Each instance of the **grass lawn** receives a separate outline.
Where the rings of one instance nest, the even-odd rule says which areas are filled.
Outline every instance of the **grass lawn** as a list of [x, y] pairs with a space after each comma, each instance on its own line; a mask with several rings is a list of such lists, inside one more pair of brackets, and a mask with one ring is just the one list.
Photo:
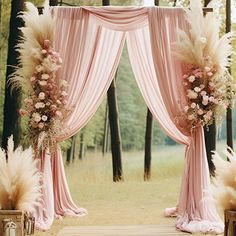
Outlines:
[[152, 155], [152, 179], [148, 182], [143, 182], [143, 152], [135, 152], [123, 153], [122, 161], [123, 161], [124, 182], [116, 183], [112, 183], [112, 169], [111, 156], [107, 154], [104, 158], [100, 153], [90, 153], [81, 161], [78, 160], [65, 168], [69, 185], [73, 199], [79, 205], [87, 209], [89, 213], [86, 217], [74, 218], [66, 217], [55, 221], [50, 231], [44, 232], [37, 231], [35, 235], [56, 235], [59, 230], [66, 226], [93, 225], [128, 225], [151, 224], [169, 224], [176, 220], [163, 217], [163, 210], [167, 207], [175, 206], [178, 200], [179, 193], [184, 160], [184, 147], [178, 146], [159, 147]]

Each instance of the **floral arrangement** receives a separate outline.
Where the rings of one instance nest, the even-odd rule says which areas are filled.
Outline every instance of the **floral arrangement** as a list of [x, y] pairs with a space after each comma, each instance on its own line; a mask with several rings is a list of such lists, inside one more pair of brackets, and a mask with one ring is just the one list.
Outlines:
[[55, 138], [59, 132], [64, 118], [68, 110], [64, 107], [67, 103], [67, 94], [66, 89], [67, 85], [67, 81], [57, 79], [57, 71], [61, 68], [62, 60], [58, 52], [56, 52], [52, 45], [53, 39], [53, 35], [54, 21], [50, 13], [48, 2], [45, 2], [43, 15], [39, 15], [38, 10], [33, 4], [27, 2], [26, 6], [28, 11], [23, 13], [21, 17], [22, 17], [25, 23], [25, 27], [21, 28], [23, 35], [22, 41], [18, 45], [18, 49], [20, 53], [20, 62], [21, 66], [13, 76], [12, 80], [17, 86], [21, 86], [27, 97], [24, 100], [23, 106], [19, 111], [22, 116], [26, 116], [28, 119], [28, 126], [29, 138], [36, 152], [42, 147], [54, 147], [56, 142]]
[[223, 152], [227, 155], [228, 160], [222, 159], [216, 151], [213, 156], [213, 161], [216, 169], [215, 172], [215, 178], [213, 179], [213, 183], [212, 188], [214, 197], [217, 201], [217, 205], [223, 210], [227, 209], [228, 210], [236, 210], [236, 180], [235, 176], [236, 170], [236, 155], [233, 151], [228, 148], [228, 151]]
[[232, 49], [230, 43], [232, 37], [231, 33], [226, 34], [220, 38], [219, 37], [220, 21], [215, 10], [216, 1], [212, 0], [208, 7], [215, 9], [213, 13], [209, 13], [204, 16], [200, 0], [190, 0], [190, 10], [186, 10], [186, 18], [189, 24], [190, 28], [189, 34], [179, 29], [178, 32], [178, 40], [175, 44], [175, 53], [178, 58], [184, 62], [185, 66], [185, 72], [182, 78], [186, 95], [186, 103], [183, 110], [183, 115], [189, 122], [192, 127], [210, 125], [215, 120], [220, 123], [221, 119], [221, 115], [231, 103], [231, 99], [235, 94], [235, 86], [230, 75], [229, 74], [227, 68], [230, 64], [229, 57], [232, 53]]
[[7, 160], [6, 158], [6, 154], [4, 150], [0, 149], [0, 209], [5, 210], [21, 210], [31, 214], [34, 210], [36, 205], [39, 205], [40, 200], [41, 196], [41, 188], [40, 186], [41, 176], [37, 168], [37, 161], [33, 159], [33, 153], [31, 148], [22, 151], [22, 147], [18, 147], [14, 152], [14, 146], [13, 137], [11, 136], [8, 141]]

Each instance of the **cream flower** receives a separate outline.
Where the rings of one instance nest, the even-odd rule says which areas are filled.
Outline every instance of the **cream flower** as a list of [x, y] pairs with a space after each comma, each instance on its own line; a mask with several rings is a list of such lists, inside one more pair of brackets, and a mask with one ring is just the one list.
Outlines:
[[192, 90], [188, 89], [190, 90], [187, 90], [188, 94], [187, 95], [188, 98], [192, 99], [196, 99], [198, 96], [198, 94]]
[[39, 85], [44, 86], [48, 85], [47, 84], [47, 81], [43, 81], [45, 80], [41, 81], [38, 81]]
[[48, 119], [49, 118], [45, 115], [43, 115], [42, 118], [43, 121], [47, 121]]
[[49, 74], [44, 73], [44, 74], [41, 75], [41, 79], [44, 80], [48, 80], [50, 78]]
[[46, 107], [44, 106], [46, 105], [42, 102], [37, 102], [35, 105], [36, 110], [37, 109]]
[[40, 100], [44, 100], [45, 98], [45, 93], [44, 92], [40, 92], [38, 96], [38, 97]]
[[195, 81], [195, 76], [192, 75], [188, 77], [189, 82], [191, 82], [191, 83]]
[[32, 117], [35, 122], [39, 122], [41, 119], [41, 117], [39, 113], [34, 113], [33, 112]]

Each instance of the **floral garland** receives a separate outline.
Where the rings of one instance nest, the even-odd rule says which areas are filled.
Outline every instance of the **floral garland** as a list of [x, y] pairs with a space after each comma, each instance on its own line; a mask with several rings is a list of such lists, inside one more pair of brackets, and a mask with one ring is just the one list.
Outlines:
[[36, 156], [38, 155], [40, 150], [47, 148], [54, 149], [56, 142], [56, 138], [60, 132], [65, 118], [69, 110], [66, 108], [68, 95], [66, 91], [68, 85], [66, 81], [57, 77], [57, 73], [62, 64], [62, 60], [58, 52], [53, 47], [52, 43], [54, 34], [55, 22], [51, 14], [48, 1], [45, 1], [43, 13], [40, 15], [37, 8], [31, 3], [27, 2], [26, 5], [27, 11], [23, 12], [21, 16], [25, 23], [25, 26], [21, 29], [23, 37], [21, 41], [18, 45], [18, 50], [20, 54], [19, 61], [21, 66], [17, 70], [12, 77], [12, 81], [14, 86], [23, 88], [23, 93], [27, 96], [24, 100], [23, 105], [19, 112], [21, 115], [26, 117], [28, 121], [28, 135], [29, 140], [33, 146]]
[[[231, 100], [235, 95], [235, 85], [231, 77], [228, 72], [227, 68], [230, 64], [229, 57], [232, 53], [232, 49], [230, 43], [232, 36], [230, 33], [219, 38], [220, 21], [215, 12], [209, 13], [204, 17], [200, 0], [190, 0], [190, 10], [186, 10], [186, 18], [190, 26], [190, 30], [188, 34], [180, 29], [178, 31], [179, 40], [175, 44], [175, 53], [180, 60], [182, 60], [186, 67], [186, 69], [182, 79], [183, 80], [184, 90], [186, 97], [186, 103], [181, 116], [185, 119], [187, 119], [189, 124], [193, 127], [208, 125], [212, 124], [215, 120], [218, 124], [221, 120], [221, 116], [231, 104]], [[213, 0], [208, 6], [214, 8], [216, 1]]]
[[30, 138], [35, 146], [37, 146], [39, 141], [45, 145], [42, 146], [53, 146], [56, 142], [55, 138], [61, 126], [64, 116], [66, 112], [65, 106], [67, 102], [66, 98], [68, 94], [66, 93], [67, 81], [61, 80], [59, 84], [56, 80], [56, 73], [61, 66], [62, 60], [59, 54], [55, 50], [52, 46], [49, 40], [45, 39], [43, 43], [40, 56], [42, 60], [40, 64], [36, 65], [35, 69], [30, 79], [32, 91], [24, 101], [25, 108], [20, 108], [20, 115], [27, 115], [29, 119], [29, 126], [28, 126]]

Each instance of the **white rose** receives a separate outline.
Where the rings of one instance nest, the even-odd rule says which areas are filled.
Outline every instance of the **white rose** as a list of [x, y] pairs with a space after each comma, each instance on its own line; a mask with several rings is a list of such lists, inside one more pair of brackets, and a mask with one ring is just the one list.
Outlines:
[[48, 80], [50, 76], [48, 76], [50, 75], [45, 73], [41, 75], [41, 79], [46, 80]]
[[188, 97], [191, 99], [196, 99], [198, 96], [199, 95], [195, 92], [191, 90], [187, 90], [188, 93], [187, 96]]
[[42, 118], [43, 121], [47, 121], [48, 117], [45, 115], [43, 115]]
[[192, 75], [188, 77], [189, 82], [191, 82], [191, 83], [195, 81], [195, 76]]
[[47, 81], [38, 81], [39, 85], [44, 86], [48, 85], [47, 84]]

